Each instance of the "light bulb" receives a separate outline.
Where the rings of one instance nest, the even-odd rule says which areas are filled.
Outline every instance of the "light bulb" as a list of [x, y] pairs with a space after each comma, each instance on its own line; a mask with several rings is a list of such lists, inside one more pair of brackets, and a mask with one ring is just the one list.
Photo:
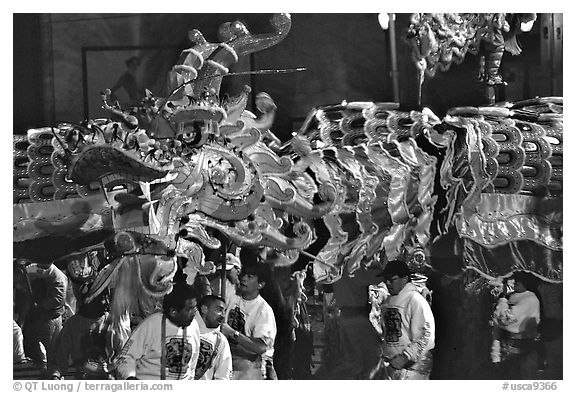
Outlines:
[[389, 26], [389, 22], [390, 18], [388, 13], [382, 13], [378, 14], [378, 21], [380, 25], [383, 30], [388, 30]]
[[523, 32], [527, 32], [531, 31], [532, 28], [535, 21], [533, 20], [526, 22], [522, 22], [521, 25], [521, 31]]

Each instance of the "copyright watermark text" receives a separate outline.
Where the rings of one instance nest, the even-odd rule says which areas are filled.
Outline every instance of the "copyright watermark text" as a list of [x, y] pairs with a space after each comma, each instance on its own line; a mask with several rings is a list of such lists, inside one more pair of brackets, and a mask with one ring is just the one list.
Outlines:
[[114, 392], [127, 391], [171, 391], [173, 387], [170, 383], [152, 383], [129, 381], [106, 382], [80, 381], [69, 382], [57, 381], [30, 381], [28, 382], [14, 382], [13, 387], [14, 391], [18, 392], [23, 391], [29, 392], [44, 391], [51, 391], [73, 393], [71, 392], [98, 391]]
[[516, 383], [514, 382], [503, 382], [502, 386], [502, 390], [507, 391], [507, 390], [520, 391], [526, 390], [537, 391], [547, 391], [552, 390], [552, 391], [557, 389], [557, 383], [548, 381], [537, 381], [535, 382]]

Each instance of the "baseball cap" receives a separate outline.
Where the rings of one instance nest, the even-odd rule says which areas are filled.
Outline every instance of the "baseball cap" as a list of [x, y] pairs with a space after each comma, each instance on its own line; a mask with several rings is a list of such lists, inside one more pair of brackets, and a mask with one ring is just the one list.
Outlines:
[[[230, 270], [235, 267], [239, 269], [243, 268], [242, 267], [240, 260], [233, 254], [231, 253], [227, 253], [226, 256], [226, 270]], [[217, 271], [221, 269], [221, 266], [220, 263], [217, 267]]]
[[534, 280], [534, 276], [532, 274], [525, 271], [514, 271], [512, 275], [511, 274], [511, 278], [522, 283], [526, 286], [526, 285], [530, 285]]
[[391, 277], [395, 276], [404, 277], [408, 276], [412, 273], [408, 266], [405, 262], [397, 260], [394, 260], [387, 262], [387, 263], [384, 269], [378, 276], [381, 277]]

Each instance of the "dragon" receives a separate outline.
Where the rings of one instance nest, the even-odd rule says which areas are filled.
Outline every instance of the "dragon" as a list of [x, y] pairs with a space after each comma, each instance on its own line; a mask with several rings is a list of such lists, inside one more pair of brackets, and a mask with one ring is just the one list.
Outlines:
[[[14, 136], [13, 242], [15, 256], [69, 261], [66, 256], [105, 250], [108, 256], [87, 294], [90, 300], [108, 286], [143, 289], [140, 296], [117, 296], [112, 307], [123, 338], [127, 333], [125, 314], [148, 314], [160, 297], [170, 290], [176, 270], [181, 269], [191, 283], [196, 275], [214, 272], [214, 263], [205, 257], [206, 250], [220, 249], [223, 239], [248, 248], [265, 247], [276, 250], [286, 264], [294, 264], [302, 254], [312, 257], [316, 282], [331, 283], [364, 267], [383, 268], [388, 260], [405, 259], [416, 269], [423, 269], [430, 260], [431, 226], [456, 227], [468, 251], [468, 263], [483, 272], [503, 274], [516, 267], [531, 269], [554, 281], [562, 278], [556, 251], [561, 250], [561, 206], [557, 207], [561, 189], [562, 101], [559, 97], [519, 103], [509, 107], [455, 108], [442, 120], [426, 108], [406, 109], [397, 103], [347, 102], [314, 108], [290, 140], [284, 144], [271, 132], [276, 108], [271, 96], [259, 92], [254, 100], [258, 115], [246, 109], [252, 89], [246, 85], [238, 95], [220, 97], [220, 83], [238, 57], [268, 48], [280, 42], [290, 31], [291, 17], [285, 13], [271, 17], [272, 32], [254, 35], [240, 22], [224, 23], [219, 30], [220, 43], [209, 43], [198, 30], [192, 30], [188, 37], [191, 43], [168, 74], [169, 85], [167, 97], [155, 97], [149, 90], [139, 106], [126, 110], [110, 100], [110, 91], [102, 92], [102, 102], [110, 117], [29, 130], [26, 136]], [[548, 270], [534, 264], [496, 267], [471, 258], [499, 246], [510, 247], [510, 253], [522, 241], [535, 241], [554, 252], [548, 259], [554, 268]], [[448, 200], [444, 210], [437, 209], [438, 159], [421, 148], [422, 140], [445, 152], [439, 175]], [[497, 220], [490, 219], [499, 207], [516, 206]], [[529, 233], [511, 232], [526, 224], [533, 228]], [[497, 231], [499, 240], [485, 235]]]
[[[243, 117], [252, 128], [251, 142], [270, 121], [266, 113], [259, 117], [243, 112], [250, 89], [245, 89], [238, 96], [219, 99], [218, 93], [222, 77], [229, 72], [227, 67], [243, 55], [267, 48], [282, 40], [290, 29], [290, 15], [280, 14], [271, 17], [273, 32], [253, 36], [241, 22], [222, 24], [219, 33], [224, 42], [216, 44], [207, 42], [199, 31], [193, 30], [188, 34], [193, 47], [183, 51], [178, 62], [169, 72], [169, 95], [158, 99], [149, 91], [139, 107], [124, 111], [115, 103], [109, 102], [110, 91], [102, 92], [103, 108], [110, 113], [110, 119], [91, 119], [80, 124], [66, 123], [30, 130], [27, 136], [14, 136], [14, 256], [33, 259], [48, 258], [63, 264], [83, 265], [80, 256], [102, 251], [106, 256], [86, 295], [88, 302], [110, 285], [122, 293], [112, 301], [112, 330], [119, 331], [119, 344], [126, 339], [129, 332], [128, 316], [133, 315], [145, 316], [150, 313], [164, 294], [170, 291], [177, 268], [184, 268], [189, 281], [193, 281], [196, 274], [214, 271], [214, 263], [205, 260], [203, 248], [218, 249], [222, 243], [209, 230], [219, 230], [233, 239], [243, 238], [256, 245], [264, 236], [256, 225], [254, 213], [264, 197], [264, 190], [256, 170], [256, 162], [251, 161], [220, 132], [220, 124], [234, 125]], [[309, 228], [304, 228], [291, 244], [295, 246], [311, 237]], [[268, 242], [273, 245], [282, 241], [275, 237]], [[261, 166], [268, 164], [263, 156]]]

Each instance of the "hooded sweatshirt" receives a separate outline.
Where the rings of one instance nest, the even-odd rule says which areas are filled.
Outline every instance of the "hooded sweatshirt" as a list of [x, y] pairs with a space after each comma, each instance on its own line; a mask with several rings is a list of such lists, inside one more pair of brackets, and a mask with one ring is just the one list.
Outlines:
[[197, 312], [195, 319], [198, 323], [200, 331], [200, 352], [196, 368], [196, 375], [202, 373], [202, 377], [196, 379], [209, 380], [225, 380], [230, 379], [232, 372], [232, 358], [229, 344], [227, 339], [220, 330], [220, 327], [212, 328], [207, 327], [199, 312]]
[[433, 314], [427, 301], [419, 292], [417, 286], [410, 282], [396, 295], [390, 295], [384, 302], [382, 311], [384, 336], [384, 346], [383, 353], [384, 357], [390, 359], [403, 352], [409, 361], [406, 368], [423, 372], [429, 372], [431, 367], [431, 351], [434, 347], [435, 326]]

